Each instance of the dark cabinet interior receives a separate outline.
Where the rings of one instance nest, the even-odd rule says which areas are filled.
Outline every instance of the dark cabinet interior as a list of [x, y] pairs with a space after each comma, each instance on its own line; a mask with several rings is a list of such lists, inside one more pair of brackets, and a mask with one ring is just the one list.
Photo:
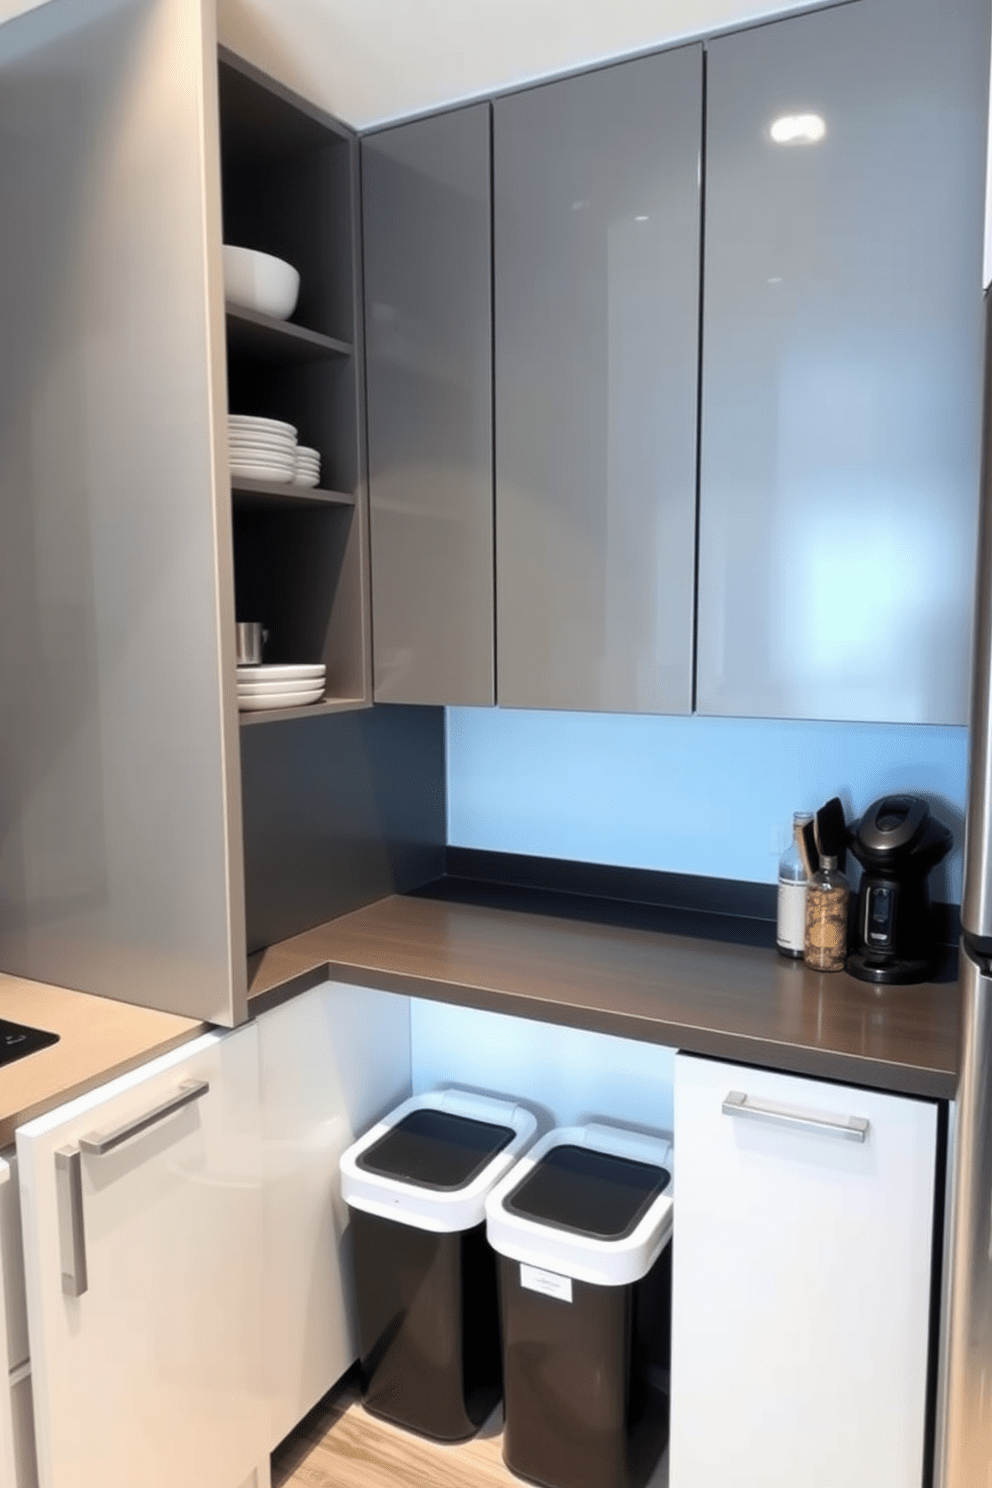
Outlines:
[[[357, 242], [357, 142], [344, 127], [283, 90], [237, 58], [222, 52], [219, 64], [219, 89], [224, 242], [276, 255], [300, 272], [299, 302], [288, 322], [231, 306], [226, 313], [228, 406], [231, 413], [282, 420], [298, 429], [298, 444], [319, 450], [322, 476], [316, 489], [236, 477], [232, 482], [236, 619], [262, 621], [268, 632], [266, 662], [326, 662], [326, 694], [316, 711], [369, 703], [370, 641], [367, 582], [367, 518], [365, 509], [361, 346], [356, 340], [360, 286]], [[278, 722], [285, 711], [242, 714], [241, 725]]]

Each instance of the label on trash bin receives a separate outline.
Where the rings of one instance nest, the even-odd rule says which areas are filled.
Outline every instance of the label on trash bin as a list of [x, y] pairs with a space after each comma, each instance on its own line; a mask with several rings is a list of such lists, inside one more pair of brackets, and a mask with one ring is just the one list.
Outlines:
[[535, 1291], [562, 1301], [572, 1303], [572, 1278], [547, 1270], [522, 1263], [520, 1263], [520, 1283], [523, 1288]]

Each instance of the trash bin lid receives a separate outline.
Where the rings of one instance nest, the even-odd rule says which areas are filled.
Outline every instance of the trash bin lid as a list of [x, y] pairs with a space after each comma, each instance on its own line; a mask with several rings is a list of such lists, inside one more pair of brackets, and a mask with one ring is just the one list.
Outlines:
[[631, 1235], [653, 1202], [669, 1185], [672, 1176], [666, 1168], [572, 1144], [552, 1147], [513, 1191], [504, 1200], [504, 1207], [510, 1212], [557, 1228], [613, 1241]]
[[409, 1114], [357, 1158], [357, 1165], [361, 1170], [395, 1178], [434, 1190], [449, 1190], [462, 1188], [480, 1174], [489, 1162], [511, 1142], [515, 1134], [513, 1128], [435, 1109], [423, 1108]]
[[649, 1271], [671, 1238], [673, 1218], [672, 1148], [670, 1138], [594, 1123], [579, 1127], [559, 1128], [545, 1135], [492, 1190], [485, 1203], [487, 1238], [496, 1252], [521, 1264], [597, 1286], [623, 1286], [637, 1281]]
[[399, 1105], [345, 1151], [340, 1160], [341, 1194], [351, 1208], [436, 1233], [454, 1233], [471, 1229], [485, 1221], [485, 1198], [533, 1139], [538, 1125], [534, 1113], [515, 1101], [460, 1088], [451, 1088], [413, 1097]]

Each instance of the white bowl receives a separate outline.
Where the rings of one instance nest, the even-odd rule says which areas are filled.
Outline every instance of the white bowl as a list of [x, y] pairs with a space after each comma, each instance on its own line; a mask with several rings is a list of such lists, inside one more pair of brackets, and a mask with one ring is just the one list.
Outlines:
[[299, 272], [286, 262], [271, 255], [254, 250], [224, 244], [223, 251], [225, 298], [229, 305], [259, 312], [280, 319], [287, 319], [296, 307], [300, 285]]

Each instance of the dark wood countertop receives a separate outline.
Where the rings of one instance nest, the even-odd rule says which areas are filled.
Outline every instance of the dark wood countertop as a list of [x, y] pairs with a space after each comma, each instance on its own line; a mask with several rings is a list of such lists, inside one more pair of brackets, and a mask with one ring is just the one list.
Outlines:
[[815, 973], [762, 944], [745, 943], [755, 934], [724, 929], [713, 939], [692, 933], [693, 916], [685, 916], [686, 932], [617, 922], [593, 902], [561, 913], [539, 912], [555, 901], [535, 894], [522, 909], [432, 896], [392, 896], [258, 953], [249, 960], [249, 1008], [255, 1014], [327, 978], [549, 1022], [585, 1028], [751, 1064], [923, 1096], [954, 1098], [958, 1081], [959, 995], [954, 978], [908, 987], [875, 987], [841, 974]]

